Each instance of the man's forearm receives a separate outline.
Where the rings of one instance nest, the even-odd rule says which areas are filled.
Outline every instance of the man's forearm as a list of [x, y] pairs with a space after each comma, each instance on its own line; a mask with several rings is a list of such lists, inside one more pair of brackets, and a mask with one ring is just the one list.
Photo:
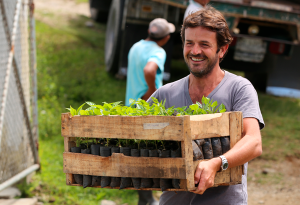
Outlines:
[[232, 149], [225, 154], [224, 155], [228, 161], [229, 167], [227, 168], [235, 167], [243, 164], [261, 155], [262, 151], [261, 141], [260, 138], [248, 135], [245, 135]]
[[154, 62], [148, 62], [145, 67], [144, 70], [144, 74], [146, 82], [148, 86], [148, 90], [147, 91], [142, 98], [145, 100], [146, 100], [154, 93], [156, 89], [155, 84], [156, 73], [158, 68], [157, 64]]

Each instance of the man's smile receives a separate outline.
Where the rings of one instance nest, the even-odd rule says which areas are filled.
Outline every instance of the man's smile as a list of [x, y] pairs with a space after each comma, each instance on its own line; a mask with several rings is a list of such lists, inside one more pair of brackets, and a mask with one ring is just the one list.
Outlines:
[[203, 58], [195, 57], [191, 57], [189, 58], [193, 61], [200, 62], [206, 60]]

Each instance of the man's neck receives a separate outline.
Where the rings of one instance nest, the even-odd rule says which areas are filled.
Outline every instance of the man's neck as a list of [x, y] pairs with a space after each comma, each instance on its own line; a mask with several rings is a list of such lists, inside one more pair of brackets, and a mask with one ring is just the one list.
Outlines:
[[206, 76], [200, 78], [196, 77], [192, 74], [190, 74], [189, 79], [189, 93], [194, 104], [196, 101], [200, 102], [203, 96], [207, 97], [219, 84], [225, 76], [225, 72], [220, 68], [218, 64], [217, 63], [217, 67], [214, 68], [211, 73], [210, 73]]
[[149, 37], [144, 40], [146, 41], [150, 41], [155, 42], [158, 46], [162, 47], [164, 45], [161, 45], [161, 41], [157, 41], [151, 40]]

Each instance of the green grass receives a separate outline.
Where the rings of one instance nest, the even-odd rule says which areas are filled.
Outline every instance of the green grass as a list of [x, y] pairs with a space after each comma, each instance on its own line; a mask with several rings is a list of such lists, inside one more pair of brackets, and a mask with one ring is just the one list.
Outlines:
[[[63, 139], [60, 135], [60, 114], [68, 111], [64, 108], [71, 106], [76, 107], [86, 101], [92, 101], [96, 103], [120, 101], [125, 100], [125, 93], [126, 81], [116, 79], [105, 72], [104, 55], [105, 25], [95, 24], [95, 28], [88, 28], [83, 25], [88, 19], [82, 16], [69, 20], [47, 13], [47, 17], [56, 19], [55, 23], [47, 24], [41, 21], [36, 21], [37, 45], [38, 91], [40, 146], [39, 152], [42, 169], [40, 173], [34, 176], [32, 184], [23, 186], [23, 195], [33, 194], [39, 196], [46, 205], [53, 201], [51, 204], [99, 204], [100, 199], [110, 199], [120, 204], [124, 203], [137, 204], [137, 193], [133, 191], [102, 189], [75, 187], [65, 185], [65, 175], [63, 171], [63, 162], [62, 158], [63, 148]], [[259, 93], [260, 106], [267, 127], [262, 130], [263, 142], [263, 153], [262, 158], [270, 160], [282, 160], [286, 156], [295, 156], [300, 158], [299, 146], [300, 142], [300, 100], [274, 97]], [[183, 60], [172, 61], [172, 75], [171, 82], [185, 76], [189, 73]]]
[[299, 148], [300, 140], [300, 99], [282, 98], [259, 93], [260, 107], [265, 121], [266, 127], [262, 131], [263, 152], [262, 158], [274, 160], [281, 160], [287, 156], [294, 156], [300, 158], [300, 152]]

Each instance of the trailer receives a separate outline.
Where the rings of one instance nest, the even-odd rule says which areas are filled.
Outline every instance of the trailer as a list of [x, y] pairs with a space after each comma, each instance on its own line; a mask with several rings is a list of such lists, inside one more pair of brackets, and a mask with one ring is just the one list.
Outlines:
[[[300, 53], [300, 0], [211, 0], [210, 5], [222, 12], [226, 19], [234, 40], [230, 46], [229, 51], [225, 59], [220, 64], [222, 68], [246, 72], [244, 77], [248, 78], [257, 89], [275, 95], [300, 98], [300, 70], [296, 68], [300, 66], [297, 57]], [[132, 45], [138, 41], [147, 37], [147, 31], [150, 21], [158, 17], [166, 19], [175, 25], [176, 29], [175, 33], [171, 34], [171, 38], [167, 44], [163, 47], [166, 51], [167, 55], [165, 66], [164, 80], [169, 81], [171, 73], [170, 66], [172, 56], [178, 58], [177, 53], [182, 53], [180, 34], [180, 30], [183, 20], [184, 12], [189, 3], [188, 0], [105, 0], [107, 9], [109, 9], [107, 24], [105, 48], [105, 58], [106, 68], [108, 72], [115, 74], [119, 77], [126, 76], [127, 70], [127, 55]], [[99, 21], [100, 11], [95, 5], [96, 0], [90, 0], [91, 11], [96, 10], [98, 15], [91, 16], [95, 19]], [[103, 10], [105, 6], [103, 4], [101, 8]], [[99, 7], [101, 0], [98, 0]]]

